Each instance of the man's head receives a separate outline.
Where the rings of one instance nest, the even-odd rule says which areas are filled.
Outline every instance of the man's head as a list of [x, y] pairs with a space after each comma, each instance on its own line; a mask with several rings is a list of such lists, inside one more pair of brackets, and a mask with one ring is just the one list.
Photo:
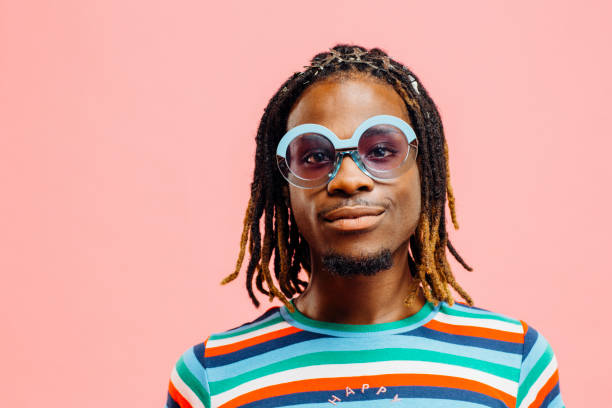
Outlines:
[[[421, 210], [421, 196], [418, 166], [405, 163], [406, 171], [391, 180], [376, 181], [363, 172], [350, 157], [345, 155], [334, 178], [325, 185], [317, 188], [305, 188], [289, 185], [290, 208], [300, 233], [307, 242], [312, 260], [322, 260], [326, 268], [343, 275], [358, 274], [372, 274], [391, 265], [389, 255], [402, 247], [407, 250], [410, 237], [415, 233]], [[391, 85], [366, 73], [357, 72], [343, 75], [333, 75], [312, 85], [303, 92], [292, 108], [287, 121], [287, 130], [306, 123], [320, 124], [330, 130], [341, 139], [349, 139], [361, 123], [375, 115], [391, 115], [410, 123], [410, 118], [403, 100]]]
[[[291, 308], [287, 298], [303, 291], [306, 284], [299, 277], [300, 269], [310, 273], [313, 261], [340, 274], [362, 273], [367, 275], [389, 267], [389, 254], [404, 249], [428, 300], [454, 302], [447, 285], [453, 286], [470, 304], [471, 300], [455, 281], [446, 258], [447, 247], [459, 262], [469, 269], [450, 244], [447, 236], [444, 210], [447, 196], [455, 227], [454, 200], [450, 186], [446, 144], [439, 115], [434, 104], [414, 74], [378, 49], [367, 50], [361, 47], [338, 45], [328, 52], [316, 55], [307, 69], [287, 80], [269, 102], [258, 129], [255, 171], [236, 270], [222, 282], [231, 282], [238, 274], [248, 245], [251, 257], [247, 269], [247, 288], [252, 301], [258, 305], [252, 286], [253, 279], [260, 292], [280, 299]], [[418, 162], [393, 179], [376, 181], [359, 168], [350, 156], [344, 156], [336, 174], [326, 185], [307, 189], [288, 184], [277, 168], [276, 147], [287, 130], [306, 123], [319, 124], [330, 130], [340, 139], [348, 139], [363, 121], [377, 115], [392, 115], [411, 125], [418, 139]], [[279, 288], [274, 283], [269, 265], [274, 257], [274, 272]], [[264, 236], [262, 242], [259, 224], [264, 217]]]

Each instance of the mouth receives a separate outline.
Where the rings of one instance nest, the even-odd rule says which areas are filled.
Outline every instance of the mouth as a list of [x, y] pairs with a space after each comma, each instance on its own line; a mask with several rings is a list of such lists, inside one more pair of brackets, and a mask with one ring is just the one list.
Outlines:
[[324, 214], [323, 218], [327, 225], [332, 228], [341, 231], [361, 231], [371, 229], [377, 225], [383, 217], [385, 212], [385, 209], [381, 207], [365, 206], [352, 206], [348, 207], [341, 207], [328, 212]]

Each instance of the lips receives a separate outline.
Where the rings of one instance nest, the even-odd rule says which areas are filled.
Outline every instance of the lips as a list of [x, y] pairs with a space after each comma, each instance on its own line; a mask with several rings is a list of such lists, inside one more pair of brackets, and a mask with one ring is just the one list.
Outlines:
[[334, 229], [345, 231], [355, 231], [371, 229], [373, 227], [380, 221], [385, 211], [385, 209], [381, 207], [363, 206], [352, 206], [350, 207], [341, 207], [325, 213], [323, 217], [327, 224]]

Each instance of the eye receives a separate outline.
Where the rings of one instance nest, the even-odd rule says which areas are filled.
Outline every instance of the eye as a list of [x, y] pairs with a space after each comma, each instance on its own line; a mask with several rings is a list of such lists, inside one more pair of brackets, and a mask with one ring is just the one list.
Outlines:
[[377, 159], [385, 159], [396, 154], [397, 150], [383, 144], [379, 144], [374, 146], [369, 150], [367, 154], [368, 158], [376, 160]]
[[308, 164], [319, 164], [328, 162], [332, 159], [331, 158], [327, 152], [323, 151], [312, 151], [307, 153], [307, 154], [303, 156], [302, 161]]

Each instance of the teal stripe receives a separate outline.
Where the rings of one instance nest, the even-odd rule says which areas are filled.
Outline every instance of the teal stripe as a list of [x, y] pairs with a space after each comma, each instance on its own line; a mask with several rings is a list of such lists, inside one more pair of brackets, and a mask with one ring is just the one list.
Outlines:
[[210, 383], [210, 388], [215, 390], [215, 394], [224, 392], [251, 380], [287, 370], [310, 366], [334, 364], [348, 364], [371, 363], [399, 360], [408, 361], [441, 363], [475, 369], [485, 372], [510, 380], [516, 380], [519, 374], [518, 369], [465, 357], [449, 354], [417, 349], [399, 349], [388, 348], [375, 350], [365, 350], [357, 353], [352, 351], [348, 352], [328, 352], [312, 353], [291, 358], [237, 375], [234, 377]]
[[176, 363], [176, 369], [179, 376], [183, 381], [196, 395], [205, 406], [210, 406], [210, 396], [208, 392], [203, 388], [201, 381], [196, 378], [188, 368], [182, 358]]
[[296, 309], [293, 313], [288, 312], [289, 317], [302, 325], [307, 327], [327, 330], [339, 332], [362, 333], [373, 333], [404, 328], [420, 322], [430, 314], [435, 308], [432, 304], [428, 302], [415, 314], [404, 319], [393, 322], [361, 325], [355, 324], [345, 324], [319, 321], [308, 318]]
[[299, 343], [277, 348], [225, 365], [207, 369], [210, 378], [219, 381], [258, 368], [284, 360], [289, 356], [293, 356], [330, 351], [341, 351], [359, 353], [365, 350], [372, 350], [388, 348], [405, 348], [407, 344], [414, 349], [444, 353], [482, 360], [518, 369], [520, 368], [522, 355], [509, 353], [477, 347], [451, 344], [441, 341], [416, 336], [398, 335], [390, 335], [388, 336], [371, 336], [367, 338], [357, 338], [335, 337], [310, 340], [307, 344]]
[[530, 389], [541, 375], [544, 370], [553, 359], [553, 353], [552, 349], [548, 344], [548, 346], [542, 355], [537, 362], [526, 376], [524, 381], [520, 384], [517, 397], [517, 406], [519, 406], [522, 401], [528, 393]]
[[518, 326], [522, 327], [520, 321], [496, 314], [481, 314], [464, 311], [446, 306], [442, 306], [440, 311], [445, 314], [460, 317], [464, 317], [480, 319], [487, 320], [495, 320], [514, 324]]
[[271, 326], [278, 323], [283, 322], [282, 318], [279, 313], [275, 313], [268, 319], [263, 320], [265, 321], [258, 322], [248, 326], [249, 327], [238, 328], [234, 330], [217, 334], [210, 335], [210, 340], [224, 339], [229, 338], [248, 333]]

